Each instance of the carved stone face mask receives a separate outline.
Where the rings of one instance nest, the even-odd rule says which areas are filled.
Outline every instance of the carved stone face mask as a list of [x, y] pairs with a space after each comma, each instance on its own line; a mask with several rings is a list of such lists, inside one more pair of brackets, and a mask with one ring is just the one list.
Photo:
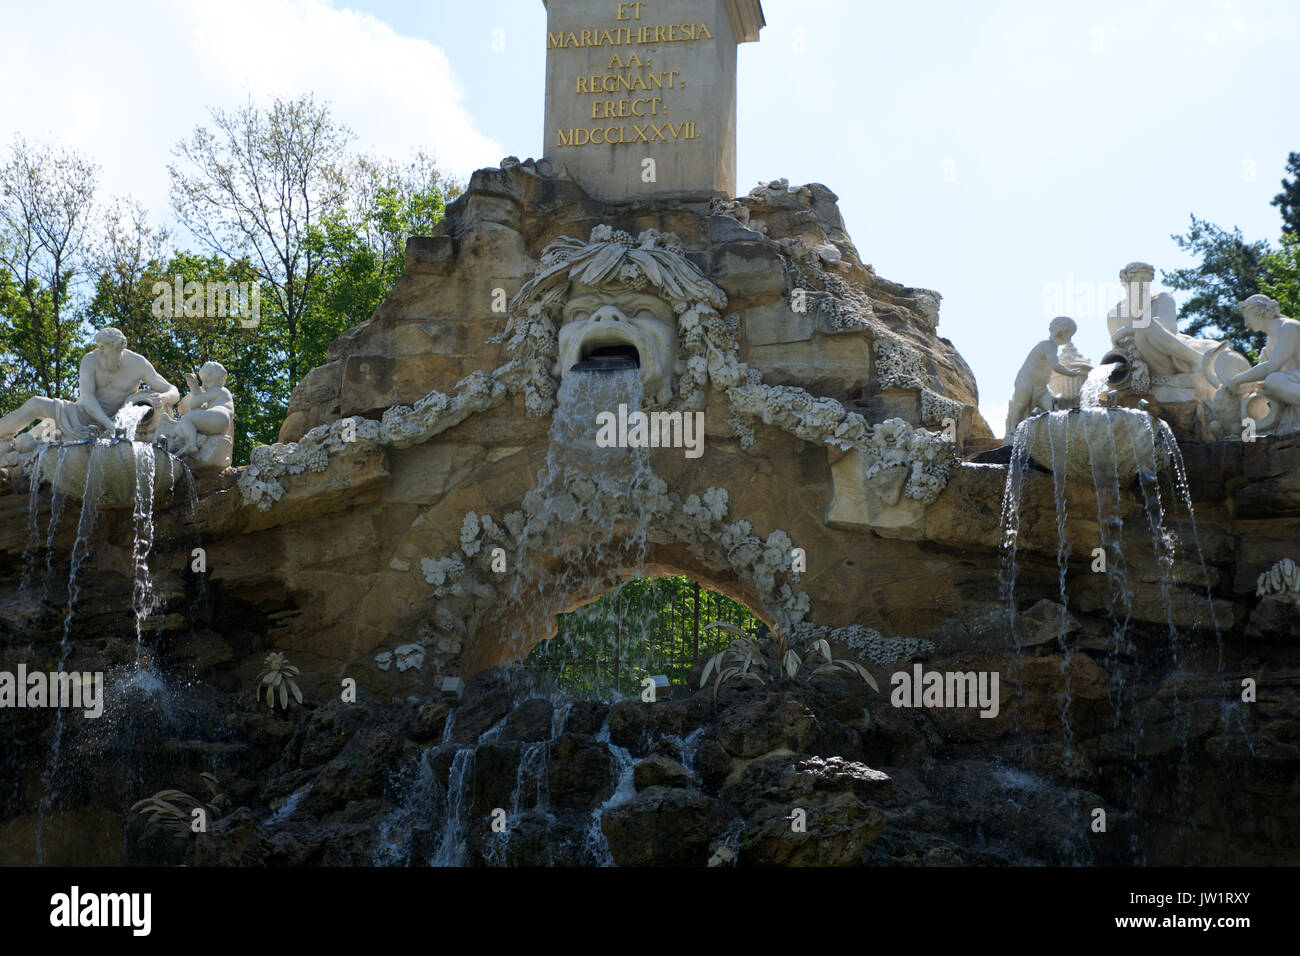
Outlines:
[[558, 335], [558, 361], [553, 373], [563, 378], [577, 362], [602, 358], [635, 360], [639, 366], [644, 395], [648, 403], [664, 404], [672, 400], [673, 376], [681, 372], [678, 356], [676, 319], [670, 305], [659, 297], [629, 289], [624, 291], [597, 289], [576, 283], [563, 311], [563, 320]]

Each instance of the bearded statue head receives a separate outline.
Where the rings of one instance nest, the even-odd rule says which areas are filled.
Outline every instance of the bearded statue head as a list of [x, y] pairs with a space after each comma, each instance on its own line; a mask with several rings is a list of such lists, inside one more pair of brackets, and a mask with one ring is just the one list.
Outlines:
[[646, 404], [667, 405], [674, 399], [675, 378], [683, 371], [680, 355], [678, 317], [689, 310], [719, 310], [725, 307], [726, 295], [692, 264], [671, 235], [648, 230], [635, 237], [607, 226], [596, 226], [587, 242], [563, 236], [546, 245], [537, 274], [517, 294], [510, 307], [509, 348], [517, 355], [545, 358], [552, 378], [562, 379], [580, 364], [626, 363], [639, 368]]

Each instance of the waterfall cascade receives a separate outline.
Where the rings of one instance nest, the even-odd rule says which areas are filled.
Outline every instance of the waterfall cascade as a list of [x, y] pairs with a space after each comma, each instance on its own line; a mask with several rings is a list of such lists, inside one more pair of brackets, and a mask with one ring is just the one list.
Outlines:
[[[1072, 681], [1074, 657], [1080, 652], [1068, 634], [1072, 553], [1077, 549], [1092, 555], [1089, 572], [1105, 574], [1104, 602], [1110, 622], [1111, 701], [1116, 732], [1126, 735], [1132, 760], [1128, 769], [1135, 789], [1144, 770], [1140, 754], [1143, 729], [1136, 721], [1135, 687], [1126, 682], [1124, 662], [1135, 658], [1133, 561], [1153, 567], [1157, 586], [1164, 617], [1164, 650], [1169, 662], [1174, 727], [1182, 745], [1177, 788], [1189, 804], [1192, 785], [1181, 664], [1189, 636], [1186, 627], [1176, 626], [1174, 614], [1175, 584], [1199, 576], [1204, 586], [1204, 614], [1197, 630], [1213, 634], [1219, 648], [1219, 670], [1222, 683], [1222, 645], [1207, 566], [1200, 546], [1185, 466], [1176, 440], [1166, 422], [1143, 410], [1101, 405], [1099, 400], [1115, 366], [1094, 368], [1080, 392], [1080, 409], [1044, 413], [1021, 422], [1013, 437], [1002, 506], [1001, 592], [1017, 649], [1013, 672], [1023, 667], [1026, 652], [1017, 633], [1017, 556], [1022, 519], [1021, 505], [1031, 460], [1050, 469], [1055, 507], [1057, 586], [1060, 620], [1057, 639], [1063, 688], [1060, 709], [1064, 766], [1078, 758], [1074, 751]], [[1094, 495], [1097, 542], [1072, 540], [1072, 519], [1090, 524], [1093, 513], [1071, 509], [1071, 484]], [[1130, 505], [1145, 518], [1146, 532], [1126, 541], [1123, 515]], [[1151, 549], [1135, 555], [1134, 548], [1145, 536]]]
[[[612, 365], [575, 369], [563, 378], [550, 431], [547, 459], [526, 502], [531, 517], [521, 530], [514, 566], [519, 569], [502, 612], [511, 616], [518, 652], [551, 635], [556, 614], [567, 609], [554, 602], [584, 605], [620, 583], [617, 578], [642, 575], [649, 538], [649, 519], [639, 502], [654, 483], [647, 447], [601, 447], [596, 441], [598, 413], [641, 406], [641, 377], [636, 366]], [[611, 754], [609, 795], [592, 809], [574, 845], [552, 846], [549, 826], [556, 818], [550, 803], [549, 766], [551, 750], [565, 731], [570, 702], [556, 696], [549, 738], [521, 744], [514, 788], [504, 806], [497, 808], [476, 805], [476, 765], [478, 749], [497, 740], [503, 728], [499, 721], [472, 742], [458, 746], [442, 774], [434, 769], [439, 755], [448, 751], [456, 712], [450, 714], [441, 744], [428, 748], [398, 784], [405, 790], [403, 805], [381, 826], [382, 838], [374, 859], [377, 864], [465, 865], [470, 858], [471, 831], [485, 828], [492, 810], [505, 811], [507, 827], [491, 833], [481, 851], [488, 864], [509, 865], [521, 814], [539, 817], [548, 823], [546, 856], [589, 865], [614, 865], [601, 825], [603, 813], [633, 796], [632, 772], [635, 761], [629, 750], [611, 741], [608, 716], [594, 739]], [[437, 822], [432, 849], [420, 851], [411, 842], [411, 829], [428, 818]]]
[[[151, 443], [137, 440], [139, 425], [154, 412], [150, 405], [126, 403], [115, 415], [113, 437], [100, 437], [77, 442], [58, 442], [43, 446], [33, 464], [26, 549], [20, 588], [26, 598], [42, 603], [48, 598], [54, 570], [54, 542], [68, 497], [79, 498], [81, 503], [71, 552], [56, 671], [65, 672], [73, 649], [72, 627], [81, 593], [81, 573], [92, 549], [92, 539], [103, 507], [130, 506], [132, 511], [131, 598], [136, 644], [135, 673], [116, 677], [114, 685], [119, 691], [162, 700], [168, 695], [164, 680], [146, 664], [144, 642], [146, 626], [158, 608], [150, 562], [154, 549], [154, 511], [157, 501], [170, 498], [177, 477], [184, 475], [192, 513], [197, 503], [193, 479], [183, 464]], [[37, 862], [44, 862], [44, 833], [47, 816], [59, 799], [57, 782], [66, 727], [65, 711], [58, 709], [49, 756], [42, 777], [43, 791], [36, 828]], [[44, 578], [40, 595], [32, 593], [41, 541], [38, 506], [43, 478], [51, 487], [50, 512], [44, 539]]]
[[589, 604], [603, 594], [643, 575], [651, 519], [642, 502], [656, 481], [650, 466], [648, 447], [601, 447], [597, 442], [597, 415], [624, 407], [638, 410], [642, 400], [641, 378], [637, 368], [616, 367], [611, 370], [574, 370], [563, 378], [550, 431], [547, 458], [524, 502], [530, 515], [518, 538], [518, 550], [510, 565], [517, 569], [499, 615], [509, 616], [516, 655], [522, 657], [533, 644], [553, 637], [556, 614]]

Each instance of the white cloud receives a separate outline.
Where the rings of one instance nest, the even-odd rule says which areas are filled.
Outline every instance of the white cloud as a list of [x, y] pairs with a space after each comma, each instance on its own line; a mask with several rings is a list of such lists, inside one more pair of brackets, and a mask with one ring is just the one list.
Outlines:
[[502, 146], [480, 134], [460, 104], [462, 94], [444, 51], [426, 40], [399, 36], [386, 24], [372, 15], [349, 9], [335, 10], [317, 0], [224, 0], [216, 5], [191, 0], [186, 9], [188, 40], [204, 77], [223, 100], [235, 100], [243, 90], [264, 97], [312, 91], [328, 99], [358, 135], [359, 144], [372, 151], [401, 155], [423, 145], [436, 153], [443, 166], [462, 175], [503, 157]]
[[377, 17], [313, 0], [242, 0], [163, 2], [144, 0], [125, 4], [37, 4], [6, 15], [6, 54], [0, 61], [0, 148], [6, 149], [16, 133], [78, 148], [103, 166], [101, 197], [128, 192], [145, 203], [157, 221], [167, 217], [168, 165], [175, 142], [209, 120], [208, 107], [234, 108], [251, 96], [258, 102], [310, 92], [329, 102], [336, 119], [354, 129], [356, 149], [401, 159], [424, 147], [446, 171], [463, 178], [480, 166], [493, 165], [508, 151], [478, 131], [461, 103], [462, 93], [443, 50], [426, 40], [401, 36]]

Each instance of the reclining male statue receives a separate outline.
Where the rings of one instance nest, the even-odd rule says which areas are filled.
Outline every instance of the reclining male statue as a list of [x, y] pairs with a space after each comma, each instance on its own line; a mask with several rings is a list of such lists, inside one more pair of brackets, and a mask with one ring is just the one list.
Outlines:
[[96, 432], [113, 434], [114, 417], [127, 401], [150, 404], [155, 413], [142, 431], [151, 431], [180, 398], [178, 390], [158, 373], [148, 359], [126, 348], [126, 338], [119, 329], [108, 327], [97, 332], [94, 337], [97, 347], [85, 355], [80, 365], [78, 398], [74, 401], [33, 395], [18, 409], [0, 418], [0, 441], [10, 440], [34, 421], [53, 420], [60, 440], [71, 441], [92, 437]]

